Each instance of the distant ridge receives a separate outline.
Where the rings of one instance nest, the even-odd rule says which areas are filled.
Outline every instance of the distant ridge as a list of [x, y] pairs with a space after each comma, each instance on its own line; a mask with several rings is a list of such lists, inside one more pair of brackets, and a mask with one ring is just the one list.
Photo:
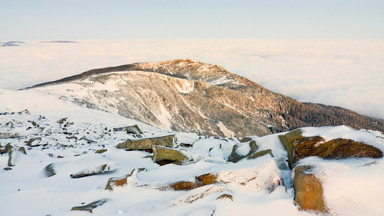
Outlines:
[[350, 110], [334, 106], [299, 102], [291, 98], [273, 92], [243, 77], [231, 73], [219, 66], [205, 63], [190, 59], [179, 59], [170, 61], [139, 63], [90, 70], [80, 74], [49, 82], [39, 84], [29, 88], [43, 87], [42, 90], [47, 91], [53, 90], [69, 100], [89, 107], [111, 111], [115, 110], [121, 115], [139, 120], [161, 128], [179, 131], [195, 132], [201, 134], [227, 136], [265, 135], [307, 126], [326, 126], [345, 125], [358, 129], [369, 129], [384, 132], [384, 121], [379, 119], [364, 116]]

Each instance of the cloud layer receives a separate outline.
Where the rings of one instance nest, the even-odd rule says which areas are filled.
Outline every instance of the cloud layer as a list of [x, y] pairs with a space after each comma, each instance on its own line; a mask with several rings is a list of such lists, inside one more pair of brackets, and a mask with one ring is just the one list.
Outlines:
[[41, 43], [37, 41], [30, 41], [18, 47], [0, 47], [0, 88], [11, 89], [17, 89], [79, 73], [90, 69], [131, 63], [135, 62], [156, 61], [180, 58], [193, 58], [204, 62], [221, 65], [229, 71], [246, 77], [273, 91], [290, 96], [300, 101], [320, 103], [345, 107], [363, 114], [384, 119], [384, 40], [323, 40], [307, 39], [301, 40], [293, 39], [151, 39], [129, 39], [125, 40], [82, 40], [77, 43], [69, 44]]

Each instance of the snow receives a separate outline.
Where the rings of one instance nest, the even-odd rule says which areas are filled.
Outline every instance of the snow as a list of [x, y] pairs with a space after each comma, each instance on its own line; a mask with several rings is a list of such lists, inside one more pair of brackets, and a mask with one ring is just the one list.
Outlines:
[[[109, 199], [105, 204], [95, 209], [93, 215], [206, 215], [253, 215], [257, 214], [294, 216], [299, 215], [316, 215], [313, 213], [299, 211], [293, 202], [294, 194], [292, 187], [291, 173], [287, 166], [287, 154], [280, 142], [277, 134], [262, 137], [250, 136], [259, 146], [258, 151], [271, 149], [274, 158], [268, 154], [253, 160], [244, 159], [236, 163], [226, 162], [234, 145], [238, 145], [237, 153], [245, 155], [250, 151], [249, 142], [241, 143], [235, 138], [200, 137], [193, 133], [168, 132], [109, 112], [88, 109], [59, 98], [54, 91], [50, 92], [42, 88], [20, 91], [0, 90], [0, 133], [19, 134], [20, 138], [4, 137], [0, 139], [1, 146], [11, 142], [15, 149], [22, 146], [27, 148], [27, 156], [17, 151], [12, 170], [6, 171], [8, 160], [8, 154], [0, 155], [0, 206], [2, 215], [86, 215], [90, 213], [70, 211], [72, 207], [103, 199]], [[335, 160], [324, 160], [314, 156], [300, 161], [301, 165], [312, 165], [318, 178], [323, 182], [325, 204], [331, 209], [331, 215], [382, 215], [384, 199], [384, 159], [370, 159], [366, 158]], [[143, 131], [145, 137], [166, 135], [175, 133], [179, 150], [187, 152], [193, 160], [183, 165], [170, 164], [161, 167], [152, 161], [150, 153], [139, 151], [126, 151], [115, 148], [116, 144], [135, 137], [122, 131], [114, 131], [110, 129], [134, 124], [138, 124]], [[384, 149], [384, 136], [381, 132], [366, 130], [357, 130], [344, 126], [335, 127], [302, 128], [304, 136], [320, 135], [326, 139], [345, 138], [357, 140]], [[220, 183], [186, 191], [160, 190], [170, 184], [179, 181], [195, 181], [195, 177], [209, 173], [217, 173]], [[104, 190], [109, 178], [123, 176], [140, 167], [147, 170], [134, 173], [125, 187], [115, 187], [113, 191]], [[49, 177], [45, 174], [45, 167], [51, 163], [57, 175]], [[75, 174], [80, 172], [94, 175], [81, 178], [71, 178], [70, 174]], [[233, 195], [233, 201], [215, 199], [223, 194]], [[26, 141], [38, 137], [42, 138], [33, 142], [36, 147], [27, 147]], [[96, 174], [105, 163], [107, 172]], [[107, 149], [102, 155], [94, 152], [100, 149]], [[189, 143], [193, 147], [182, 147], [181, 143]], [[278, 184], [282, 178], [284, 186]]]

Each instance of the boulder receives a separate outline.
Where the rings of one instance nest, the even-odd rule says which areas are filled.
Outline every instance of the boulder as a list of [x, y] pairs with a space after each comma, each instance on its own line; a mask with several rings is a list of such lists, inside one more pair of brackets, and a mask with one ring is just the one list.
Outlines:
[[288, 155], [288, 160], [291, 170], [295, 164], [301, 159], [312, 156], [315, 156], [327, 159], [342, 159], [360, 157], [380, 158], [383, 157], [383, 153], [378, 149], [376, 147], [359, 142], [349, 139], [338, 138], [325, 142], [324, 138], [319, 136], [307, 137], [303, 137], [300, 130], [296, 130], [279, 137], [281, 142], [285, 147], [287, 151]]
[[153, 146], [153, 154], [154, 152], [152, 159], [155, 162], [161, 165], [164, 165], [170, 163], [180, 164], [187, 161], [191, 160], [190, 158], [180, 151], [179, 150], [161, 146]]
[[295, 196], [294, 201], [299, 206], [300, 210], [324, 212], [328, 212], [323, 198], [323, 190], [321, 181], [312, 173], [310, 166], [297, 166], [294, 170], [295, 175], [294, 177], [293, 184], [295, 192]]
[[9, 163], [7, 163], [9, 167], [12, 167], [16, 165], [16, 152], [13, 146], [9, 144], [10, 145], [7, 149], [8, 155], [9, 155], [8, 162]]
[[54, 163], [50, 163], [52, 164], [47, 165], [44, 170], [45, 170], [45, 173], [47, 177], [51, 177], [57, 174], [56, 173], [56, 172], [54, 168]]
[[217, 200], [228, 200], [233, 201], [233, 196], [229, 194], [223, 194], [216, 199]]
[[109, 179], [105, 188], [105, 190], [113, 190], [114, 187], [122, 187], [128, 184], [128, 178], [131, 177], [135, 176], [138, 172], [145, 171], [145, 168], [140, 168], [138, 169], [133, 169], [130, 174], [125, 175], [120, 177], [113, 177]]
[[241, 160], [245, 158], [249, 157], [255, 153], [258, 149], [259, 148], [256, 143], [256, 141], [252, 140], [249, 144], [250, 150], [248, 154], [243, 156], [238, 154], [237, 153], [236, 151], [238, 147], [238, 145], [234, 145], [231, 153], [227, 161], [230, 162], [236, 163]]
[[23, 147], [19, 147], [18, 150], [20, 152], [26, 155], [27, 155], [27, 153], [25, 147], [21, 146]]
[[121, 131], [125, 130], [127, 133], [128, 134], [137, 134], [135, 135], [143, 134], [142, 130], [140, 129], [138, 125], [131, 125], [133, 126], [129, 126], [117, 128], [112, 129], [115, 131]]
[[283, 135], [279, 135], [279, 139], [285, 148], [287, 152], [288, 158], [288, 164], [291, 169], [292, 169], [293, 165], [292, 163], [293, 157], [294, 147], [293, 142], [294, 144], [295, 139], [302, 138], [302, 131], [299, 129], [297, 129]]
[[175, 135], [169, 135], [167, 136], [157, 137], [138, 139], [129, 139], [124, 142], [117, 145], [116, 148], [120, 149], [131, 150], [141, 150], [152, 151], [152, 147], [155, 146], [160, 146], [171, 147], [171, 149], [174, 145], [174, 141]]
[[98, 207], [103, 205], [104, 204], [109, 200], [107, 199], [100, 199], [102, 200], [98, 200], [88, 204], [87, 205], [77, 206], [72, 207], [71, 211], [86, 211], [90, 213], [93, 213], [93, 210]]
[[182, 181], [174, 183], [173, 183], [169, 185], [170, 188], [176, 191], [185, 190], [190, 190], [203, 186], [203, 184], [199, 182]]
[[272, 157], [274, 157], [274, 155], [272, 153], [271, 149], [266, 149], [268, 150], [263, 150], [255, 153], [252, 155], [247, 157], [247, 159], [255, 159], [268, 154]]
[[27, 146], [32, 147], [36, 147], [41, 145], [39, 144], [42, 139], [41, 137], [37, 137], [35, 138], [31, 138], [27, 141], [26, 142]]
[[98, 149], [100, 150], [96, 150], [95, 153], [97, 154], [101, 154], [107, 151], [107, 149]]
[[80, 178], [93, 175], [102, 174], [107, 172], [111, 172], [117, 169], [117, 165], [114, 163], [107, 163], [109, 164], [104, 164], [88, 169], [83, 170], [73, 174], [71, 174], [69, 175], [73, 178]]

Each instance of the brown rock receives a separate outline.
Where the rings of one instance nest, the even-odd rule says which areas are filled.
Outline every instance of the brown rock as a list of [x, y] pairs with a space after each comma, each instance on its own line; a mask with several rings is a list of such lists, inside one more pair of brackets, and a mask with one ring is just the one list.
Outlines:
[[201, 175], [197, 177], [196, 176], [196, 180], [197, 180], [203, 184], [201, 185], [205, 185], [217, 183], [217, 174], [208, 173], [206, 174]]
[[177, 182], [169, 185], [169, 187], [176, 191], [183, 190], [190, 190], [203, 186], [203, 184], [199, 182], [179, 181], [181, 182]]
[[133, 169], [130, 174], [125, 175], [120, 177], [113, 177], [109, 179], [105, 188], [105, 190], [113, 190], [113, 187], [121, 187], [127, 184], [127, 179], [133, 175], [135, 171], [135, 169]]
[[23, 147], [19, 147], [18, 150], [20, 152], [26, 155], [27, 155], [27, 153], [25, 147], [21, 146]]
[[98, 149], [100, 150], [96, 150], [95, 153], [97, 154], [101, 154], [107, 151], [107, 149]]
[[383, 157], [383, 153], [375, 147], [365, 144], [361, 142], [357, 142], [349, 139], [344, 139], [340, 138], [331, 140], [325, 143], [323, 138], [318, 136], [310, 137], [303, 137], [300, 130], [296, 130], [278, 137], [286, 149], [288, 154], [288, 160], [291, 170], [295, 164], [301, 159], [312, 156], [315, 156], [327, 159], [342, 159], [358, 157], [362, 157], [379, 158]]
[[295, 176], [293, 182], [295, 192], [295, 196], [294, 200], [299, 206], [300, 210], [307, 210], [323, 212], [328, 212], [324, 202], [322, 185], [320, 181], [311, 171], [311, 166], [299, 166], [295, 168]]
[[215, 200], [229, 200], [233, 201], [233, 196], [229, 194], [224, 194], [220, 196]]

